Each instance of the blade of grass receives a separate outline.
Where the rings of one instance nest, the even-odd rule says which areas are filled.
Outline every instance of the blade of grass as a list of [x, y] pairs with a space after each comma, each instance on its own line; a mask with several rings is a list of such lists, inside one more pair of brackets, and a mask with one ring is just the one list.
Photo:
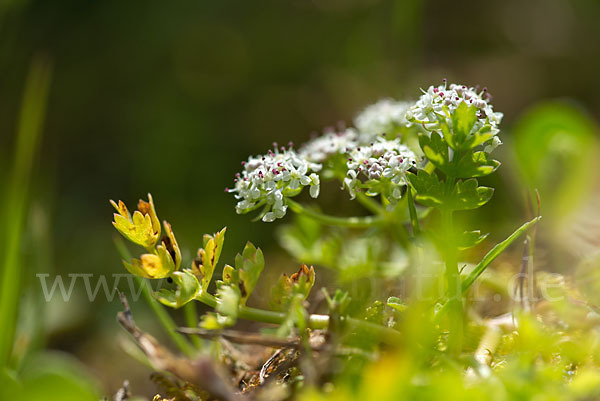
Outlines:
[[[143, 297], [157, 318], [167, 334], [173, 342], [182, 352], [188, 356], [194, 356], [195, 352], [191, 345], [184, 336], [177, 332], [176, 331], [177, 326], [171, 317], [161, 304], [153, 297], [150, 291], [149, 286], [143, 278], [135, 276], [134, 278], [138, 286], [140, 286]], [[123, 260], [131, 260], [132, 257], [124, 242], [121, 237], [115, 237], [114, 243], [119, 254]]]
[[536, 224], [542, 217], [537, 217], [524, 224], [511, 234], [508, 238], [494, 246], [484, 257], [481, 261], [462, 282], [462, 291], [464, 293], [495, 259], [510, 245], [519, 237], [532, 226]]
[[19, 117], [15, 151], [15, 157], [9, 180], [4, 213], [4, 257], [0, 274], [0, 321], [2, 325], [0, 332], [0, 366], [6, 366], [10, 364], [13, 347], [21, 287], [22, 272], [21, 257], [21, 244], [27, 211], [29, 205], [28, 201], [34, 160], [38, 149], [44, 120], [51, 77], [51, 63], [46, 58], [38, 57], [33, 60], [29, 71], [25, 88]]

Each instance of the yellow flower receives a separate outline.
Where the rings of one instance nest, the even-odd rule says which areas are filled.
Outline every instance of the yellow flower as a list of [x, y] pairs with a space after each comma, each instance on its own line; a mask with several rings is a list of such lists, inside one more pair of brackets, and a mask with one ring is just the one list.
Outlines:
[[131, 241], [149, 250], [153, 248], [159, 239], [161, 231], [160, 224], [155, 209], [152, 196], [148, 193], [149, 202], [139, 200], [136, 211], [131, 216], [125, 204], [120, 200], [118, 204], [111, 200], [110, 202], [117, 211], [114, 215], [114, 219], [113, 224], [118, 231], [125, 237]]

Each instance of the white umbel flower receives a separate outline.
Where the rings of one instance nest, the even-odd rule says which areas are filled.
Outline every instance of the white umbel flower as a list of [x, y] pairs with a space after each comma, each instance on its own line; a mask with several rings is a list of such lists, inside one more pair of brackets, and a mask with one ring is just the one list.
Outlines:
[[487, 92], [487, 87], [480, 91], [473, 87], [468, 87], [465, 85], [453, 84], [447, 85], [445, 81], [444, 84], [436, 87], [431, 85], [427, 91], [423, 91], [421, 98], [408, 110], [407, 117], [409, 124], [422, 124], [425, 129], [430, 131], [438, 128], [439, 119], [443, 119], [448, 117], [444, 111], [446, 107], [450, 115], [454, 112], [460, 103], [464, 103], [475, 106], [478, 110], [477, 115], [478, 119], [473, 130], [477, 131], [485, 125], [490, 125], [492, 134], [495, 135], [499, 132], [498, 126], [503, 116], [502, 113], [494, 112], [490, 102], [491, 97]]
[[[344, 183], [348, 189], [352, 199], [354, 199], [356, 190], [362, 186], [363, 182], [380, 183], [388, 188], [387, 194], [392, 202], [401, 198], [401, 186], [406, 185], [405, 176], [407, 171], [416, 164], [416, 155], [405, 145], [401, 144], [400, 139], [388, 140], [380, 138], [375, 142], [365, 146], [358, 146], [350, 152], [347, 164], [348, 171]], [[368, 195], [375, 195], [379, 193], [378, 185], [374, 185], [369, 188]]]
[[275, 151], [270, 151], [265, 155], [250, 157], [247, 162], [241, 162], [244, 167], [242, 172], [237, 174], [235, 180], [235, 187], [225, 191], [233, 193], [238, 201], [235, 209], [238, 214], [246, 213], [264, 205], [266, 212], [261, 219], [266, 222], [271, 222], [278, 218], [285, 217], [287, 206], [284, 201], [286, 197], [296, 196], [304, 187], [310, 187], [310, 195], [315, 198], [319, 195], [320, 180], [316, 172], [320, 171], [321, 165], [307, 160], [292, 149], [279, 148], [275, 147]]
[[358, 142], [358, 133], [353, 129], [347, 129], [342, 132], [329, 131], [324, 133], [324, 134], [311, 140], [302, 146], [299, 150], [300, 156], [311, 162], [317, 163], [321, 163], [333, 156], [337, 154], [344, 154], [347, 150], [355, 147]]
[[392, 99], [383, 99], [367, 107], [355, 117], [354, 122], [355, 126], [360, 133], [362, 142], [370, 142], [377, 136], [387, 133], [397, 127], [405, 127], [408, 122], [406, 118], [406, 114], [409, 109], [414, 103], [412, 102], [397, 101]]

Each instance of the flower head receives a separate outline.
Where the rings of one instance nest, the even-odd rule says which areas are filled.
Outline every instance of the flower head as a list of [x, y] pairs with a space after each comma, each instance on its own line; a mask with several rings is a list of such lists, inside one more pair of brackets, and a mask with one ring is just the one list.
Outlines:
[[287, 149], [283, 146], [279, 149], [275, 145], [275, 150], [261, 156], [250, 157], [247, 162], [243, 162], [244, 170], [236, 175], [235, 187], [225, 191], [233, 193], [239, 201], [236, 206], [236, 213], [243, 214], [264, 206], [262, 221], [271, 222], [278, 218], [285, 217], [287, 207], [283, 199], [299, 194], [304, 187], [309, 186], [311, 197], [317, 197], [319, 193], [320, 180], [316, 172], [320, 171], [321, 165], [307, 160], [292, 149]]
[[299, 155], [310, 162], [321, 163], [333, 156], [337, 154], [344, 154], [347, 150], [355, 147], [358, 142], [358, 133], [353, 129], [347, 129], [341, 132], [331, 131], [326, 132], [321, 136], [317, 137], [304, 144], [299, 150]]
[[502, 113], [494, 112], [491, 103], [491, 97], [485, 87], [480, 92], [477, 88], [456, 84], [450, 84], [449, 87], [445, 81], [444, 84], [436, 87], [431, 85], [427, 91], [423, 91], [421, 98], [408, 110], [407, 117], [409, 124], [422, 124], [425, 129], [430, 131], [438, 128], [439, 120], [451, 117], [456, 108], [463, 102], [470, 106], [474, 106], [478, 109], [477, 116], [477, 121], [473, 129], [475, 131], [480, 129], [485, 125], [489, 125], [491, 129], [492, 134], [495, 135], [499, 132], [498, 126], [503, 116]]
[[396, 101], [392, 99], [383, 99], [367, 107], [354, 118], [354, 123], [361, 135], [361, 140], [368, 143], [373, 140], [376, 136], [388, 133], [399, 127], [404, 127], [407, 125], [406, 114], [413, 102]]
[[392, 202], [401, 198], [401, 187], [405, 185], [405, 174], [412, 167], [416, 165], [416, 155], [405, 145], [401, 144], [399, 139], [387, 140], [380, 138], [375, 142], [365, 146], [357, 147], [350, 152], [347, 164], [348, 171], [344, 183], [350, 192], [351, 198], [355, 198], [355, 191], [365, 187], [370, 195], [375, 195], [384, 192]]

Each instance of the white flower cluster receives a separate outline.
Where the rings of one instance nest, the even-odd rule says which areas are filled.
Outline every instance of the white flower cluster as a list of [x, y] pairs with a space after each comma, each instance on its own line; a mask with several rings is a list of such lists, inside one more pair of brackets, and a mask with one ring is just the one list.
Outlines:
[[[491, 97], [487, 92], [487, 87], [480, 91], [473, 87], [468, 87], [464, 85], [454, 84], [447, 85], [444, 80], [444, 84], [436, 87], [431, 85], [427, 91], [423, 91], [423, 94], [417, 102], [409, 110], [406, 116], [409, 124], [422, 124], [428, 131], [437, 128], [439, 118], [448, 118], [443, 109], [446, 107], [451, 115], [462, 102], [475, 106], [478, 110], [477, 115], [478, 119], [473, 130], [477, 131], [485, 125], [490, 125], [492, 133], [495, 136], [499, 131], [498, 126], [503, 116], [502, 113], [494, 112], [490, 103]], [[499, 144], [497, 139], [496, 144]]]
[[311, 162], [318, 163], [322, 163], [332, 156], [338, 154], [343, 154], [349, 149], [355, 148], [358, 144], [358, 133], [353, 129], [349, 128], [341, 132], [329, 131], [322, 135], [313, 139], [302, 146], [299, 151], [300, 156]]
[[[401, 198], [401, 187], [406, 185], [405, 176], [407, 171], [412, 167], [416, 165], [416, 156], [408, 147], [400, 143], [400, 139], [390, 140], [386, 140], [380, 137], [377, 141], [366, 146], [361, 146], [357, 147], [350, 152], [347, 164], [348, 171], [344, 183], [348, 189], [353, 200], [356, 197], [355, 192], [362, 183], [361, 177], [367, 180], [388, 180], [391, 185], [391, 189], [389, 193], [392, 202]], [[377, 195], [377, 190], [370, 189], [370, 194]]]
[[259, 207], [265, 205], [266, 212], [261, 219], [266, 222], [271, 222], [278, 218], [284, 217], [288, 208], [283, 199], [287, 196], [293, 196], [299, 193], [306, 186], [310, 186], [310, 195], [314, 198], [318, 197], [320, 186], [320, 179], [316, 173], [321, 169], [321, 165], [311, 162], [300, 156], [292, 149], [277, 149], [276, 145], [274, 150], [263, 156], [250, 157], [247, 162], [242, 162], [244, 170], [236, 175], [234, 189], [226, 189], [227, 192], [235, 193], [235, 197], [240, 200], [235, 207], [238, 214], [246, 213]]
[[354, 118], [354, 123], [361, 135], [361, 140], [368, 143], [378, 136], [388, 132], [396, 127], [405, 127], [408, 123], [405, 115], [414, 102], [397, 101], [390, 99], [383, 99], [367, 107]]

